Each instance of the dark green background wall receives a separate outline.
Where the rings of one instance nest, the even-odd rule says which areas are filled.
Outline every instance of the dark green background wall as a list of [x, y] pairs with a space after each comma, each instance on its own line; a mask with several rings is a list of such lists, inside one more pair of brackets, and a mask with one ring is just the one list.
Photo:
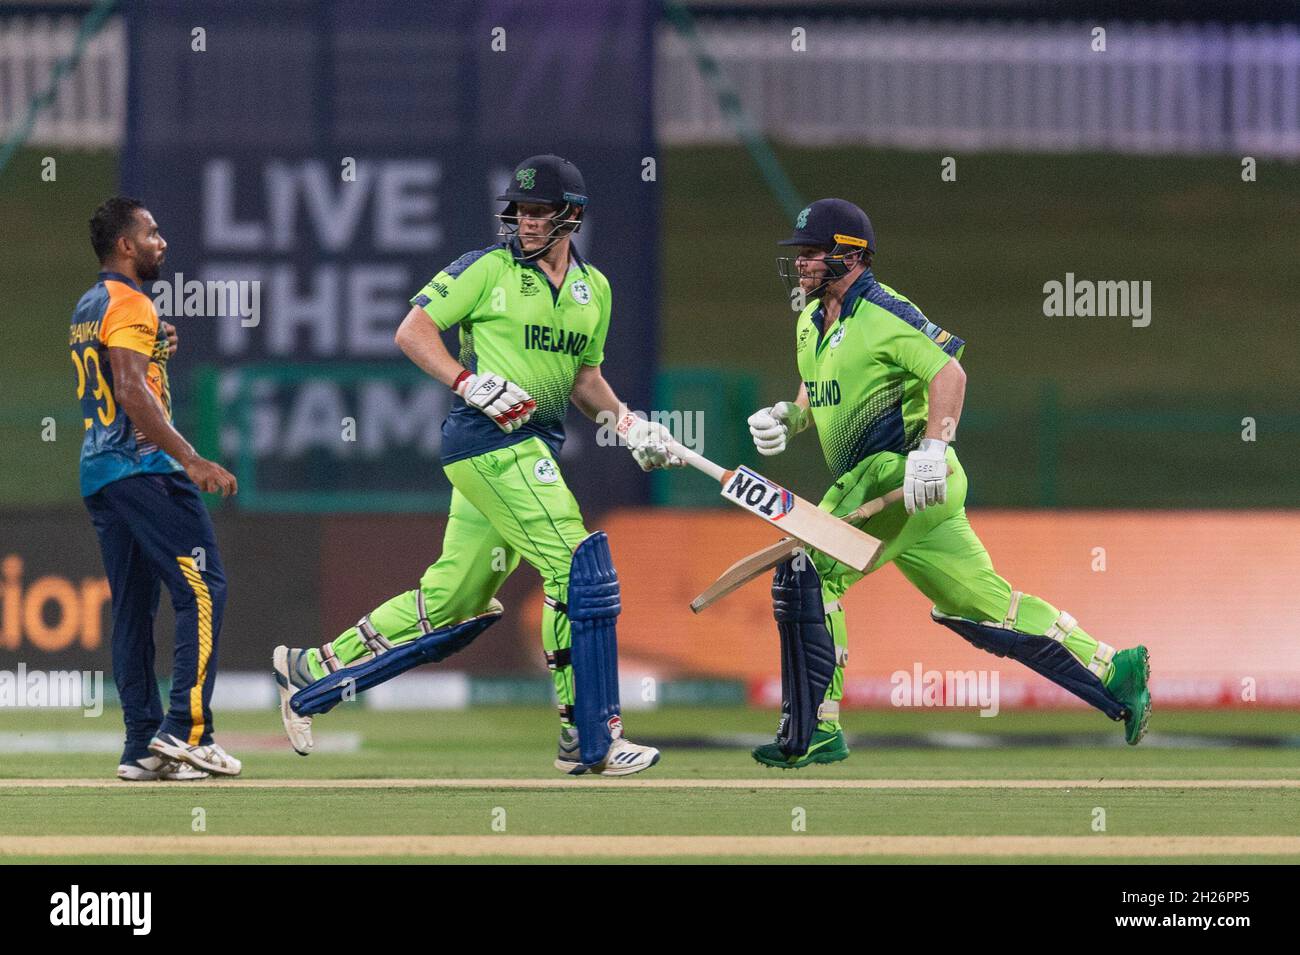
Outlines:
[[[957, 155], [957, 180], [941, 181], [941, 154], [836, 149], [777, 150], [793, 181], [807, 199], [840, 194], [867, 208], [877, 231], [877, 276], [914, 300], [932, 320], [967, 339], [968, 399], [958, 447], [971, 477], [973, 503], [1004, 506], [1294, 506], [1300, 499], [1300, 477], [1292, 461], [1300, 438], [1298, 297], [1295, 224], [1300, 218], [1300, 174], [1291, 164], [1260, 162], [1257, 182], [1243, 182], [1239, 158]], [[774, 270], [775, 242], [790, 228], [741, 148], [720, 148], [665, 149], [657, 168], [664, 201], [661, 347], [667, 397], [685, 379], [706, 408], [706, 451], [720, 460], [757, 460], [744, 432], [750, 393], [761, 405], [794, 396], [792, 316]], [[7, 345], [0, 353], [1, 500], [7, 505], [66, 503], [76, 507], [77, 416], [65, 340], [69, 310], [95, 274], [85, 224], [93, 205], [116, 188], [116, 158], [110, 154], [27, 150], [0, 176], [0, 220], [6, 241], [0, 264], [0, 304]], [[1151, 281], [1153, 309], [1150, 327], [1135, 329], [1125, 318], [1046, 318], [1042, 285], [1069, 272], [1081, 279]], [[784, 456], [761, 463], [765, 472], [814, 497], [829, 479], [810, 434]], [[701, 493], [697, 475], [675, 475], [657, 489], [659, 500], [686, 500]], [[38, 163], [46, 153], [58, 158], [58, 180], [41, 182]], [[41, 418], [57, 419], [60, 441], [40, 441]], [[1244, 417], [1257, 419], [1257, 441], [1241, 440]], [[601, 229], [637, 229], [637, 222], [601, 221]]]

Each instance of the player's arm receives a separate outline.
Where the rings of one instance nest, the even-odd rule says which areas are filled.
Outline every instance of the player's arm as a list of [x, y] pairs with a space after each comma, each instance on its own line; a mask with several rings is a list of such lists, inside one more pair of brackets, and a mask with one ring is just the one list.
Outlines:
[[946, 457], [948, 443], [954, 439], [964, 400], [966, 377], [955, 354], [963, 345], [937, 328], [933, 333], [947, 342], [947, 351], [927, 334], [907, 323], [899, 322], [893, 326], [893, 334], [888, 338], [885, 353], [892, 364], [926, 382], [929, 405], [925, 435], [907, 458], [903, 488], [905, 508], [909, 514], [946, 501], [948, 467]]
[[925, 435], [926, 439], [937, 439], [946, 443], [953, 441], [963, 408], [967, 377], [957, 358], [951, 358], [938, 372], [930, 382], [928, 389], [928, 417]]
[[439, 329], [421, 307], [412, 307], [399, 326], [395, 338], [397, 345], [408, 358], [428, 375], [450, 388], [467, 371], [446, 347], [441, 338]]
[[684, 462], [668, 448], [668, 442], [672, 440], [671, 432], [659, 422], [652, 422], [633, 413], [617, 396], [603, 375], [599, 365], [581, 364], [578, 369], [571, 392], [571, 401], [584, 415], [602, 425], [614, 424], [617, 435], [629, 448], [638, 464], [646, 471], [658, 468], [683, 466]]
[[571, 393], [571, 402], [588, 418], [599, 423], [618, 421], [626, 410], [626, 405], [617, 397], [612, 388], [604, 378], [599, 365], [582, 364], [578, 369]]
[[197, 486], [204, 492], [220, 492], [224, 497], [237, 492], [237, 479], [220, 465], [202, 458], [168, 420], [161, 405], [147, 384], [149, 356], [130, 348], [108, 346], [108, 357], [113, 370], [115, 398], [138, 431], [181, 464]]
[[537, 404], [524, 389], [503, 377], [489, 372], [473, 373], [463, 367], [457, 358], [452, 356], [440, 337], [439, 329], [422, 307], [411, 308], [399, 327], [395, 337], [396, 343], [409, 359], [426, 373], [450, 388], [468, 404], [493, 419], [504, 432], [510, 433], [526, 424]]
[[801, 381], [797, 397], [795, 402], [805, 411], [809, 410], [810, 406], [810, 400], [807, 392], [806, 383]]
[[592, 274], [596, 302], [600, 310], [598, 321], [582, 355], [570, 394], [570, 401], [588, 417], [605, 428], [613, 425], [619, 442], [628, 447], [639, 466], [646, 471], [658, 468], [683, 466], [685, 462], [671, 450], [672, 434], [660, 422], [653, 422], [635, 414], [617, 396], [601, 372], [612, 307], [612, 294], [608, 283], [598, 271]]
[[470, 252], [433, 277], [411, 300], [412, 308], [399, 327], [395, 339], [399, 347], [422, 370], [450, 388], [470, 406], [491, 418], [507, 434], [526, 425], [537, 404], [523, 388], [500, 375], [480, 367], [474, 372], [464, 368], [442, 343], [440, 333], [472, 318], [499, 273], [499, 267], [490, 256]]
[[945, 501], [948, 468], [946, 458], [948, 443], [954, 439], [964, 400], [966, 375], [956, 358], [950, 358], [933, 375], [928, 386], [929, 408], [925, 436], [908, 456], [903, 487], [905, 508], [911, 513]]
[[790, 438], [809, 427], [812, 423], [809, 398], [805, 384], [801, 382], [796, 399], [792, 402], [784, 401], [770, 407], [761, 409], [749, 417], [748, 423], [752, 438], [759, 453], [765, 456], [773, 456], [784, 451]]

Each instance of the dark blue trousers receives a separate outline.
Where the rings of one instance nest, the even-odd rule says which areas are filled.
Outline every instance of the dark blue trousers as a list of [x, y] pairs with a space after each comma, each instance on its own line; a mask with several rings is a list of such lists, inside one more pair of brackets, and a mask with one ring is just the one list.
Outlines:
[[[112, 665], [127, 728], [123, 762], [148, 757], [147, 744], [156, 733], [167, 732], [194, 746], [212, 743], [211, 697], [217, 666], [217, 648], [226, 594], [226, 582], [211, 520], [196, 485], [182, 472], [163, 475], [136, 475], [115, 481], [84, 499], [97, 533], [111, 592], [112, 616]], [[162, 585], [168, 589], [177, 621], [169, 708], [164, 716], [154, 670], [155, 653], [153, 627]]]

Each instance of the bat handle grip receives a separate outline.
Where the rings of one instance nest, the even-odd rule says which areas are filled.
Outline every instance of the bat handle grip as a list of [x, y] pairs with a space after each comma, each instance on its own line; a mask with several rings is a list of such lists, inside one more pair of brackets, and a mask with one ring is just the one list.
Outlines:
[[729, 472], [725, 469], [697, 453], [685, 447], [675, 440], [669, 439], [666, 443], [669, 449], [689, 465], [704, 473], [720, 483], [725, 481]]
[[[863, 504], [843, 519], [850, 523], [856, 523], [874, 516], [886, 507], [901, 500], [903, 496], [903, 489], [901, 486]], [[954, 474], [954, 469], [949, 466], [947, 474]]]
[[903, 495], [903, 489], [899, 487], [867, 502], [860, 506], [844, 518], [847, 522], [854, 524], [872, 517], [888, 506], [901, 500]]

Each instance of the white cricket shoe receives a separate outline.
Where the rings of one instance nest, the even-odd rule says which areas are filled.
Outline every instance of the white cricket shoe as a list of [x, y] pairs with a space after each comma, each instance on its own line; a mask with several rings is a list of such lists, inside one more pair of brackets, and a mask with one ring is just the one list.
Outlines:
[[292, 748], [301, 756], [309, 755], [314, 745], [311, 728], [312, 717], [299, 715], [292, 710], [290, 701], [295, 692], [304, 685], [298, 674], [299, 663], [305, 664], [305, 651], [292, 649], [282, 645], [275, 648], [273, 655], [273, 669], [280, 700], [280, 708], [283, 726]]
[[603, 762], [591, 768], [591, 772], [602, 775], [615, 776], [629, 775], [645, 770], [656, 764], [660, 758], [660, 752], [654, 747], [635, 744], [620, 736], [614, 739]]
[[209, 778], [209, 773], [173, 759], [154, 756], [150, 756], [134, 761], [120, 764], [117, 770], [117, 778], [127, 781], [189, 781]]
[[228, 754], [216, 743], [191, 746], [169, 734], [160, 734], [152, 739], [148, 748], [153, 754], [182, 762], [192, 767], [215, 775], [238, 776], [242, 769], [241, 761]]
[[581, 762], [578, 733], [576, 729], [561, 728], [555, 767], [566, 774], [579, 775], [589, 772], [602, 775], [617, 776], [634, 774], [649, 768], [658, 762], [661, 754], [656, 748], [635, 744], [622, 737], [621, 724], [615, 729], [615, 735], [604, 760], [595, 766], [588, 766]]

